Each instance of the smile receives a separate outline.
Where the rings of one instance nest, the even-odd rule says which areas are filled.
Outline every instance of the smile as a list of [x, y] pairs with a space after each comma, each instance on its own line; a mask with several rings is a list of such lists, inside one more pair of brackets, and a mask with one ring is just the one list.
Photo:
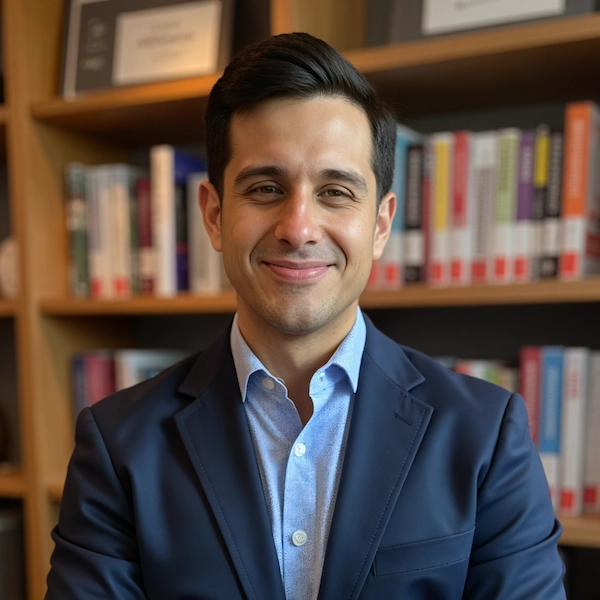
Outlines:
[[308, 282], [320, 279], [328, 270], [330, 265], [323, 262], [304, 262], [300, 263], [288, 261], [266, 262], [263, 263], [269, 268], [272, 273], [281, 278], [289, 281]]

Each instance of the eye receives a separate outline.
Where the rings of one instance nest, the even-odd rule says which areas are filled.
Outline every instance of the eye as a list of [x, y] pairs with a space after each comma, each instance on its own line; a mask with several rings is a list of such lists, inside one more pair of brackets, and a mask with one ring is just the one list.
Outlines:
[[348, 190], [341, 188], [328, 188], [320, 192], [320, 195], [330, 201], [335, 200], [352, 200], [352, 195]]

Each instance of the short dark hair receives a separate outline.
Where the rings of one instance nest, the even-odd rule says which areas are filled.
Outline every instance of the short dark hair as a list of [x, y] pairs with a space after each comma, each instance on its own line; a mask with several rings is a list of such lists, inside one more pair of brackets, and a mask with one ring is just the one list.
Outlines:
[[232, 115], [249, 111], [261, 102], [269, 99], [280, 98], [308, 99], [320, 96], [340, 97], [349, 101], [364, 111], [370, 123], [372, 135], [371, 163], [377, 184], [377, 202], [390, 190], [393, 179], [396, 127], [392, 113], [378, 96], [364, 75], [360, 72], [328, 44], [306, 33], [281, 34], [245, 47], [231, 61], [209, 95], [205, 115], [207, 163], [208, 176], [222, 201], [223, 195], [224, 171], [231, 157], [230, 126]]

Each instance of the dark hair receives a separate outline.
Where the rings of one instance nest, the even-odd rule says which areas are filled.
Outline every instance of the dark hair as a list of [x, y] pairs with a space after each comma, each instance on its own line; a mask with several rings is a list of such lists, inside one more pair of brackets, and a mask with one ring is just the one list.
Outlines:
[[377, 184], [377, 197], [378, 203], [391, 187], [393, 175], [396, 132], [395, 121], [391, 112], [378, 97], [373, 87], [361, 73], [328, 44], [306, 33], [291, 33], [278, 35], [246, 47], [234, 57], [210, 93], [205, 114], [207, 165], [209, 179], [222, 199], [224, 172], [231, 155], [229, 132], [231, 120], [234, 114], [249, 111], [262, 101], [279, 97], [286, 98], [308, 99], [320, 96], [331, 96], [346, 99], [363, 110], [370, 121], [372, 136], [371, 163]]

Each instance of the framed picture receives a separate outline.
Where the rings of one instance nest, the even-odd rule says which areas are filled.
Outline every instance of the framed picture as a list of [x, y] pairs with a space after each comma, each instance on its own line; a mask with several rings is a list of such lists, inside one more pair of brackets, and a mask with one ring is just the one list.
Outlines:
[[61, 91], [66, 99], [86, 91], [180, 78], [199, 76], [216, 73], [226, 65], [230, 58], [233, 20], [233, 0], [67, 0], [65, 11], [64, 45]]

